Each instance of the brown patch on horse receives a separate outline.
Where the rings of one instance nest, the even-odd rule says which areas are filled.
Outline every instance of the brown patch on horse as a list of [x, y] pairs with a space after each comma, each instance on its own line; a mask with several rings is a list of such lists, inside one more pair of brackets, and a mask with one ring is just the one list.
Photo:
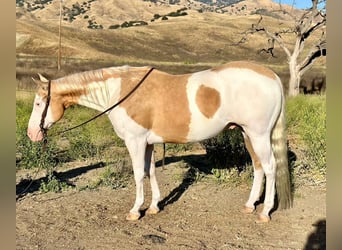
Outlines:
[[[188, 81], [189, 75], [183, 75], [177, 76], [161, 72], [157, 70], [153, 70], [150, 74], [135, 92], [127, 99], [120, 106], [126, 109], [127, 114], [137, 123], [143, 127], [151, 130], [157, 135], [163, 138], [165, 142], [183, 143], [187, 141], [187, 137], [189, 130], [189, 126], [191, 118], [187, 96], [186, 87]], [[126, 72], [121, 74], [121, 89], [120, 98], [122, 98], [134, 88], [147, 73], [150, 68], [131, 68]]]
[[196, 103], [198, 107], [201, 112], [205, 117], [209, 118], [213, 117], [216, 112], [220, 106], [221, 102], [220, 98], [220, 94], [216, 89], [201, 85], [197, 91], [196, 96]]
[[245, 145], [252, 159], [254, 164], [254, 168], [257, 169], [255, 170], [262, 169], [262, 166], [260, 162], [258, 157], [254, 151], [254, 150], [251, 143], [249, 138], [248, 138], [246, 134], [244, 137]]
[[275, 73], [271, 70], [261, 65], [250, 62], [244, 61], [237, 61], [235, 62], [231, 62], [217, 67], [212, 69], [212, 71], [216, 72], [229, 68], [243, 68], [252, 70], [260, 74], [275, 80], [277, 77]]

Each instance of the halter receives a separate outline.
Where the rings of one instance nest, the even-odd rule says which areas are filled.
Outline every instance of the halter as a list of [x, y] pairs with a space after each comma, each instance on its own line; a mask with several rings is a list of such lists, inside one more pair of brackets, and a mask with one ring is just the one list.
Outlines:
[[42, 113], [42, 115], [39, 127], [40, 127], [40, 131], [42, 132], [43, 136], [43, 140], [44, 146], [47, 142], [47, 129], [45, 128], [44, 127], [45, 120], [47, 113], [48, 108], [50, 103], [51, 95], [51, 80], [49, 80], [48, 83], [48, 90], [46, 103], [44, 109]]

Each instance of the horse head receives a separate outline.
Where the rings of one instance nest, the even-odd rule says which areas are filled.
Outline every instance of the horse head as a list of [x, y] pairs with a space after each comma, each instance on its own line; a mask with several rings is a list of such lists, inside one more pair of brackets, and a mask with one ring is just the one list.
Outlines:
[[59, 97], [54, 93], [51, 85], [51, 81], [47, 80], [45, 77], [38, 73], [39, 80], [32, 78], [37, 85], [38, 89], [34, 100], [32, 112], [29, 120], [27, 132], [28, 137], [33, 141], [41, 141], [44, 136], [44, 130], [48, 129], [56, 122], [61, 119], [64, 113], [65, 108]]

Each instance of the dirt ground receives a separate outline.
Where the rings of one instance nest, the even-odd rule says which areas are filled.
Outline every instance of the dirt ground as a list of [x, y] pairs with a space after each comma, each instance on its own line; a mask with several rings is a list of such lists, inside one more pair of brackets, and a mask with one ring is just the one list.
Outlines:
[[[181, 178], [190, 169], [175, 162], [167, 162], [166, 166], [157, 168], [157, 176], [162, 195], [161, 212], [156, 215], [145, 215], [144, 211], [141, 219], [135, 222], [126, 221], [125, 217], [133, 204], [135, 196], [135, 190], [133, 178], [125, 188], [114, 189], [103, 187], [96, 190], [87, 189], [80, 191], [76, 188], [58, 193], [41, 193], [33, 189], [16, 201], [16, 249], [201, 249], [326, 249], [326, 186], [301, 186], [295, 189], [294, 198], [294, 207], [288, 210], [276, 210], [271, 214], [272, 220], [267, 224], [255, 224], [256, 214], [248, 215], [242, 214], [240, 210], [248, 198], [250, 187], [243, 185], [236, 187], [216, 183], [206, 178], [196, 182], [190, 182], [185, 178]], [[103, 167], [99, 164], [88, 165], [80, 163], [75, 165], [71, 168], [60, 170], [69, 180], [75, 184], [82, 182], [99, 174]], [[30, 172], [20, 170], [17, 174], [17, 191], [20, 185], [27, 185], [24, 180]], [[145, 183], [145, 203], [143, 209], [147, 208], [151, 199], [149, 184], [146, 178]], [[263, 209], [261, 203], [256, 211]]]

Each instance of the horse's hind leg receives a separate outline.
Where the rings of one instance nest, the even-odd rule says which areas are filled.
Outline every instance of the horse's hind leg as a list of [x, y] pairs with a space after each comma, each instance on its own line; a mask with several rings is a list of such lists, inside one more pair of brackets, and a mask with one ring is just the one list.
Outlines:
[[136, 199], [133, 207], [126, 218], [128, 220], [138, 220], [140, 217], [140, 208], [144, 201], [143, 178], [144, 180], [144, 164], [146, 145], [146, 140], [140, 140], [136, 138], [129, 138], [124, 140], [130, 155], [131, 156], [134, 174], [134, 177], [136, 185]]
[[145, 171], [147, 176], [149, 177], [151, 186], [152, 194], [152, 201], [150, 206], [148, 210], [147, 209], [147, 214], [155, 214], [159, 212], [158, 202], [160, 201], [160, 193], [156, 177], [155, 171], [154, 150], [154, 145], [147, 145], [145, 157]]
[[275, 191], [275, 183], [276, 165], [274, 155], [272, 149], [270, 137], [270, 133], [266, 133], [261, 135], [259, 134], [253, 135], [249, 134], [250, 141], [255, 153], [259, 160], [266, 176], [266, 185], [264, 205], [263, 209], [258, 218], [257, 222], [267, 222], [270, 220], [269, 213], [271, 209], [272, 209], [274, 205]]
[[245, 205], [245, 206], [242, 212], [247, 213], [252, 213], [255, 209], [255, 203], [260, 197], [260, 193], [264, 175], [264, 172], [261, 164], [255, 152], [254, 151], [249, 138], [245, 132], [243, 132], [244, 142], [245, 140], [245, 145], [252, 159], [254, 174], [253, 183], [249, 198]]

